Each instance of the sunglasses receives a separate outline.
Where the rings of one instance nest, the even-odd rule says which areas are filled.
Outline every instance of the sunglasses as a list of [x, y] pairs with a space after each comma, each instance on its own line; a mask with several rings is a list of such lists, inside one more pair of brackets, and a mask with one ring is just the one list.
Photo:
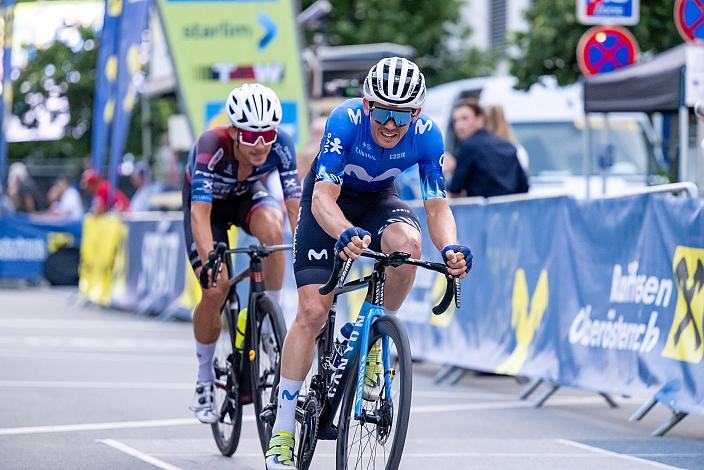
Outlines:
[[412, 111], [401, 111], [372, 107], [370, 110], [371, 116], [378, 124], [384, 125], [389, 119], [393, 119], [397, 127], [407, 126], [412, 120], [414, 112]]
[[239, 129], [239, 142], [244, 145], [251, 146], [256, 146], [261, 138], [261, 140], [265, 146], [274, 143], [277, 137], [277, 130], [257, 131], [252, 131]]

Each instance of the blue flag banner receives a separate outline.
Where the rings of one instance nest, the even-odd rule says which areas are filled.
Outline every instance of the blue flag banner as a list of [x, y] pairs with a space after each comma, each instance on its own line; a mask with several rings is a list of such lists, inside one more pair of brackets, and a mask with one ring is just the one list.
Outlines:
[[102, 30], [100, 34], [100, 47], [98, 53], [94, 98], [94, 108], [92, 120], [92, 133], [91, 148], [92, 168], [101, 171], [107, 152], [110, 127], [114, 117], [117, 71], [117, 51], [119, 27], [123, 2], [119, 0], [105, 0], [105, 11]]
[[117, 72], [117, 83], [114, 120], [111, 131], [109, 179], [112, 187], [116, 187], [117, 177], [117, 166], [121, 163], [121, 159], [127, 138], [132, 110], [136, 102], [137, 96], [137, 87], [135, 82], [141, 68], [139, 56], [139, 48], [142, 41], [142, 34], [147, 25], [150, 0], [133, 0], [123, 3], [122, 19], [119, 25], [119, 44], [117, 50], [118, 55]]
[[[11, 58], [15, 0], [2, 0], [2, 7], [3, 28], [2, 37], [2, 49], [3, 53], [2, 62], [2, 91], [0, 99], [0, 188], [3, 188], [6, 180], [8, 145], [6, 135], [7, 117], [11, 114], [12, 96], [12, 85], [10, 76], [11, 72]], [[1, 189], [0, 193], [5, 190]]]

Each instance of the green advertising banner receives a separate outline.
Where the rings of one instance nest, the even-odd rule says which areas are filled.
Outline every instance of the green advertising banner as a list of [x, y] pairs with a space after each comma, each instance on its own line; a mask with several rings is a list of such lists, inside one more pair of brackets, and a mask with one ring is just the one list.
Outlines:
[[282, 102], [283, 120], [281, 127], [292, 135], [298, 147], [306, 143], [308, 132], [308, 119], [295, 20], [294, 2], [290, 0], [157, 0], [159, 11], [176, 72], [182, 102], [196, 138], [206, 129], [230, 123], [224, 112], [224, 103], [230, 91], [245, 82], [258, 82], [275, 90]]

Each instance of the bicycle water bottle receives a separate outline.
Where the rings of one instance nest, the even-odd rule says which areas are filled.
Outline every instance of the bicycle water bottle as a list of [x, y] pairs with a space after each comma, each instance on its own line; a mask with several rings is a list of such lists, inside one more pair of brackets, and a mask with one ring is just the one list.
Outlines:
[[335, 338], [335, 350], [333, 358], [331, 362], [333, 369], [337, 369], [344, 356], [344, 353], [348, 343], [348, 341], [354, 328], [354, 323], [349, 322], [342, 326], [340, 331], [340, 335], [341, 339]]
[[243, 350], [244, 344], [245, 335], [248, 309], [244, 307], [238, 314], [237, 319], [235, 339], [235, 346], [236, 350], [241, 351]]

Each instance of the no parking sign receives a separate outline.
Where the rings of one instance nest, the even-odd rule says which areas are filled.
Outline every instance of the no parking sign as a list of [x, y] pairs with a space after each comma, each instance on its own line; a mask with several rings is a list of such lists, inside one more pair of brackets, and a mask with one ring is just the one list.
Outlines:
[[682, 38], [686, 41], [704, 43], [704, 0], [676, 0], [674, 10], [674, 16], [676, 27]]
[[637, 41], [627, 29], [617, 26], [606, 27], [598, 26], [591, 28], [585, 32], [578, 43], [577, 52], [578, 65], [584, 75], [591, 75], [613, 71], [636, 62], [639, 51]]

